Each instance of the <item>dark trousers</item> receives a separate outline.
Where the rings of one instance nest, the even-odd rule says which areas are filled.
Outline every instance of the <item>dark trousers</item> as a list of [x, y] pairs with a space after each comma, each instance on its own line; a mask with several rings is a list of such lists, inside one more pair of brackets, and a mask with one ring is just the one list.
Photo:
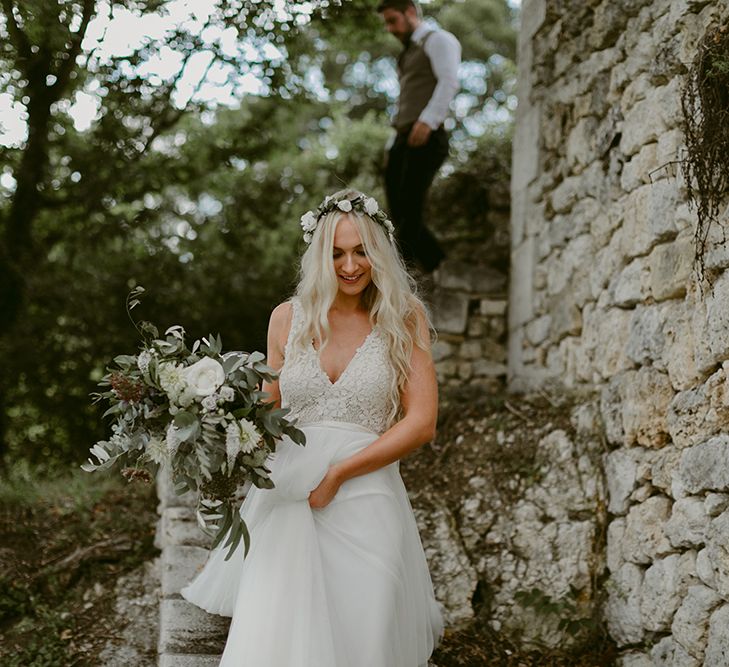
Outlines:
[[397, 235], [403, 257], [408, 264], [419, 264], [424, 271], [429, 272], [433, 271], [446, 255], [437, 240], [424, 223], [424, 211], [427, 193], [435, 175], [448, 154], [448, 135], [442, 127], [432, 132], [427, 143], [419, 147], [411, 147], [407, 145], [407, 132], [399, 133], [389, 151], [385, 177], [385, 184], [389, 209]]

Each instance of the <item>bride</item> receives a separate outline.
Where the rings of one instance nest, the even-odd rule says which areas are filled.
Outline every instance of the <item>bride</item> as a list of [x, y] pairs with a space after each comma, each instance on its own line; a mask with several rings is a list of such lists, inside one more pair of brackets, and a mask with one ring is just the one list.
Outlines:
[[308, 247], [301, 260], [300, 279], [294, 297], [273, 309], [268, 332], [268, 364], [280, 372], [278, 381], [263, 386], [274, 402], [288, 408], [307, 438], [303, 447], [284, 437], [269, 464], [275, 489], [251, 488], [240, 510], [251, 533], [251, 548], [244, 560], [242, 547], [226, 562], [224, 548], [216, 548], [195, 580], [182, 589], [183, 597], [210, 612], [233, 617], [220, 665], [224, 667], [425, 667], [444, 627], [412, 510], [399, 471], [399, 459], [433, 438], [437, 414], [437, 387], [430, 347], [431, 324], [396, 248], [392, 225], [374, 199], [354, 190], [344, 190], [326, 198], [316, 211], [301, 217]]

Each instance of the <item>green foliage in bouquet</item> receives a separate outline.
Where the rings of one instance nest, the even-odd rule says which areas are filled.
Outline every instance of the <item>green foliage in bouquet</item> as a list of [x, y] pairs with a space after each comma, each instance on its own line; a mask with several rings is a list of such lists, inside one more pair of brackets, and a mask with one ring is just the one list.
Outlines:
[[195, 340], [191, 350], [186, 346], [184, 329], [178, 325], [168, 328], [162, 339], [153, 323], [133, 321], [131, 310], [139, 304], [144, 288], [136, 287], [127, 298], [127, 313], [144, 340], [137, 355], [118, 355], [98, 385], [106, 390], [92, 394], [93, 402], [107, 401], [109, 406], [103, 416], [114, 417], [111, 438], [96, 443], [90, 450], [94, 458], [81, 466], [87, 473], [119, 467], [126, 478], [152, 481], [164, 467], [169, 470], [176, 493], [198, 492], [197, 518], [202, 529], [214, 537], [213, 548], [227, 535], [228, 560], [242, 539], [248, 553], [250, 538], [245, 522], [240, 517], [241, 488], [249, 483], [261, 488], [274, 488], [266, 462], [283, 435], [300, 445], [306, 444], [304, 434], [286, 419], [287, 409], [275, 408], [261, 388], [262, 382], [276, 380], [277, 373], [264, 363], [265, 356], [259, 352], [224, 352], [220, 335]]

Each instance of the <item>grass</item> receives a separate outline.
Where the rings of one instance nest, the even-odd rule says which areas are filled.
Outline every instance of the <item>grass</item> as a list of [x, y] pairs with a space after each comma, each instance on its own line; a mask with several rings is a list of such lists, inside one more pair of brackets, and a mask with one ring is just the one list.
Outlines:
[[118, 476], [85, 473], [77, 468], [39, 474], [22, 461], [10, 465], [0, 485], [0, 664], [9, 667], [46, 667], [98, 665], [98, 655], [114, 627], [114, 584], [118, 577], [136, 568], [157, 554], [153, 544], [157, 500], [152, 486], [130, 485]]

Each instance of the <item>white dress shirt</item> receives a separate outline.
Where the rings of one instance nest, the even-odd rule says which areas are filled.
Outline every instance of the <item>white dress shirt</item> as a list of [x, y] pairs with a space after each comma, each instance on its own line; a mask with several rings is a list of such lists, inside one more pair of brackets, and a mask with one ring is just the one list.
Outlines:
[[461, 59], [461, 47], [456, 37], [449, 32], [425, 23], [421, 22], [412, 34], [411, 39], [418, 44], [422, 44], [425, 36], [432, 32], [426, 41], [423, 48], [430, 61], [437, 83], [431, 98], [421, 113], [418, 120], [426, 124], [433, 129], [438, 128], [443, 122], [448, 114], [450, 104], [459, 89], [458, 70]]

